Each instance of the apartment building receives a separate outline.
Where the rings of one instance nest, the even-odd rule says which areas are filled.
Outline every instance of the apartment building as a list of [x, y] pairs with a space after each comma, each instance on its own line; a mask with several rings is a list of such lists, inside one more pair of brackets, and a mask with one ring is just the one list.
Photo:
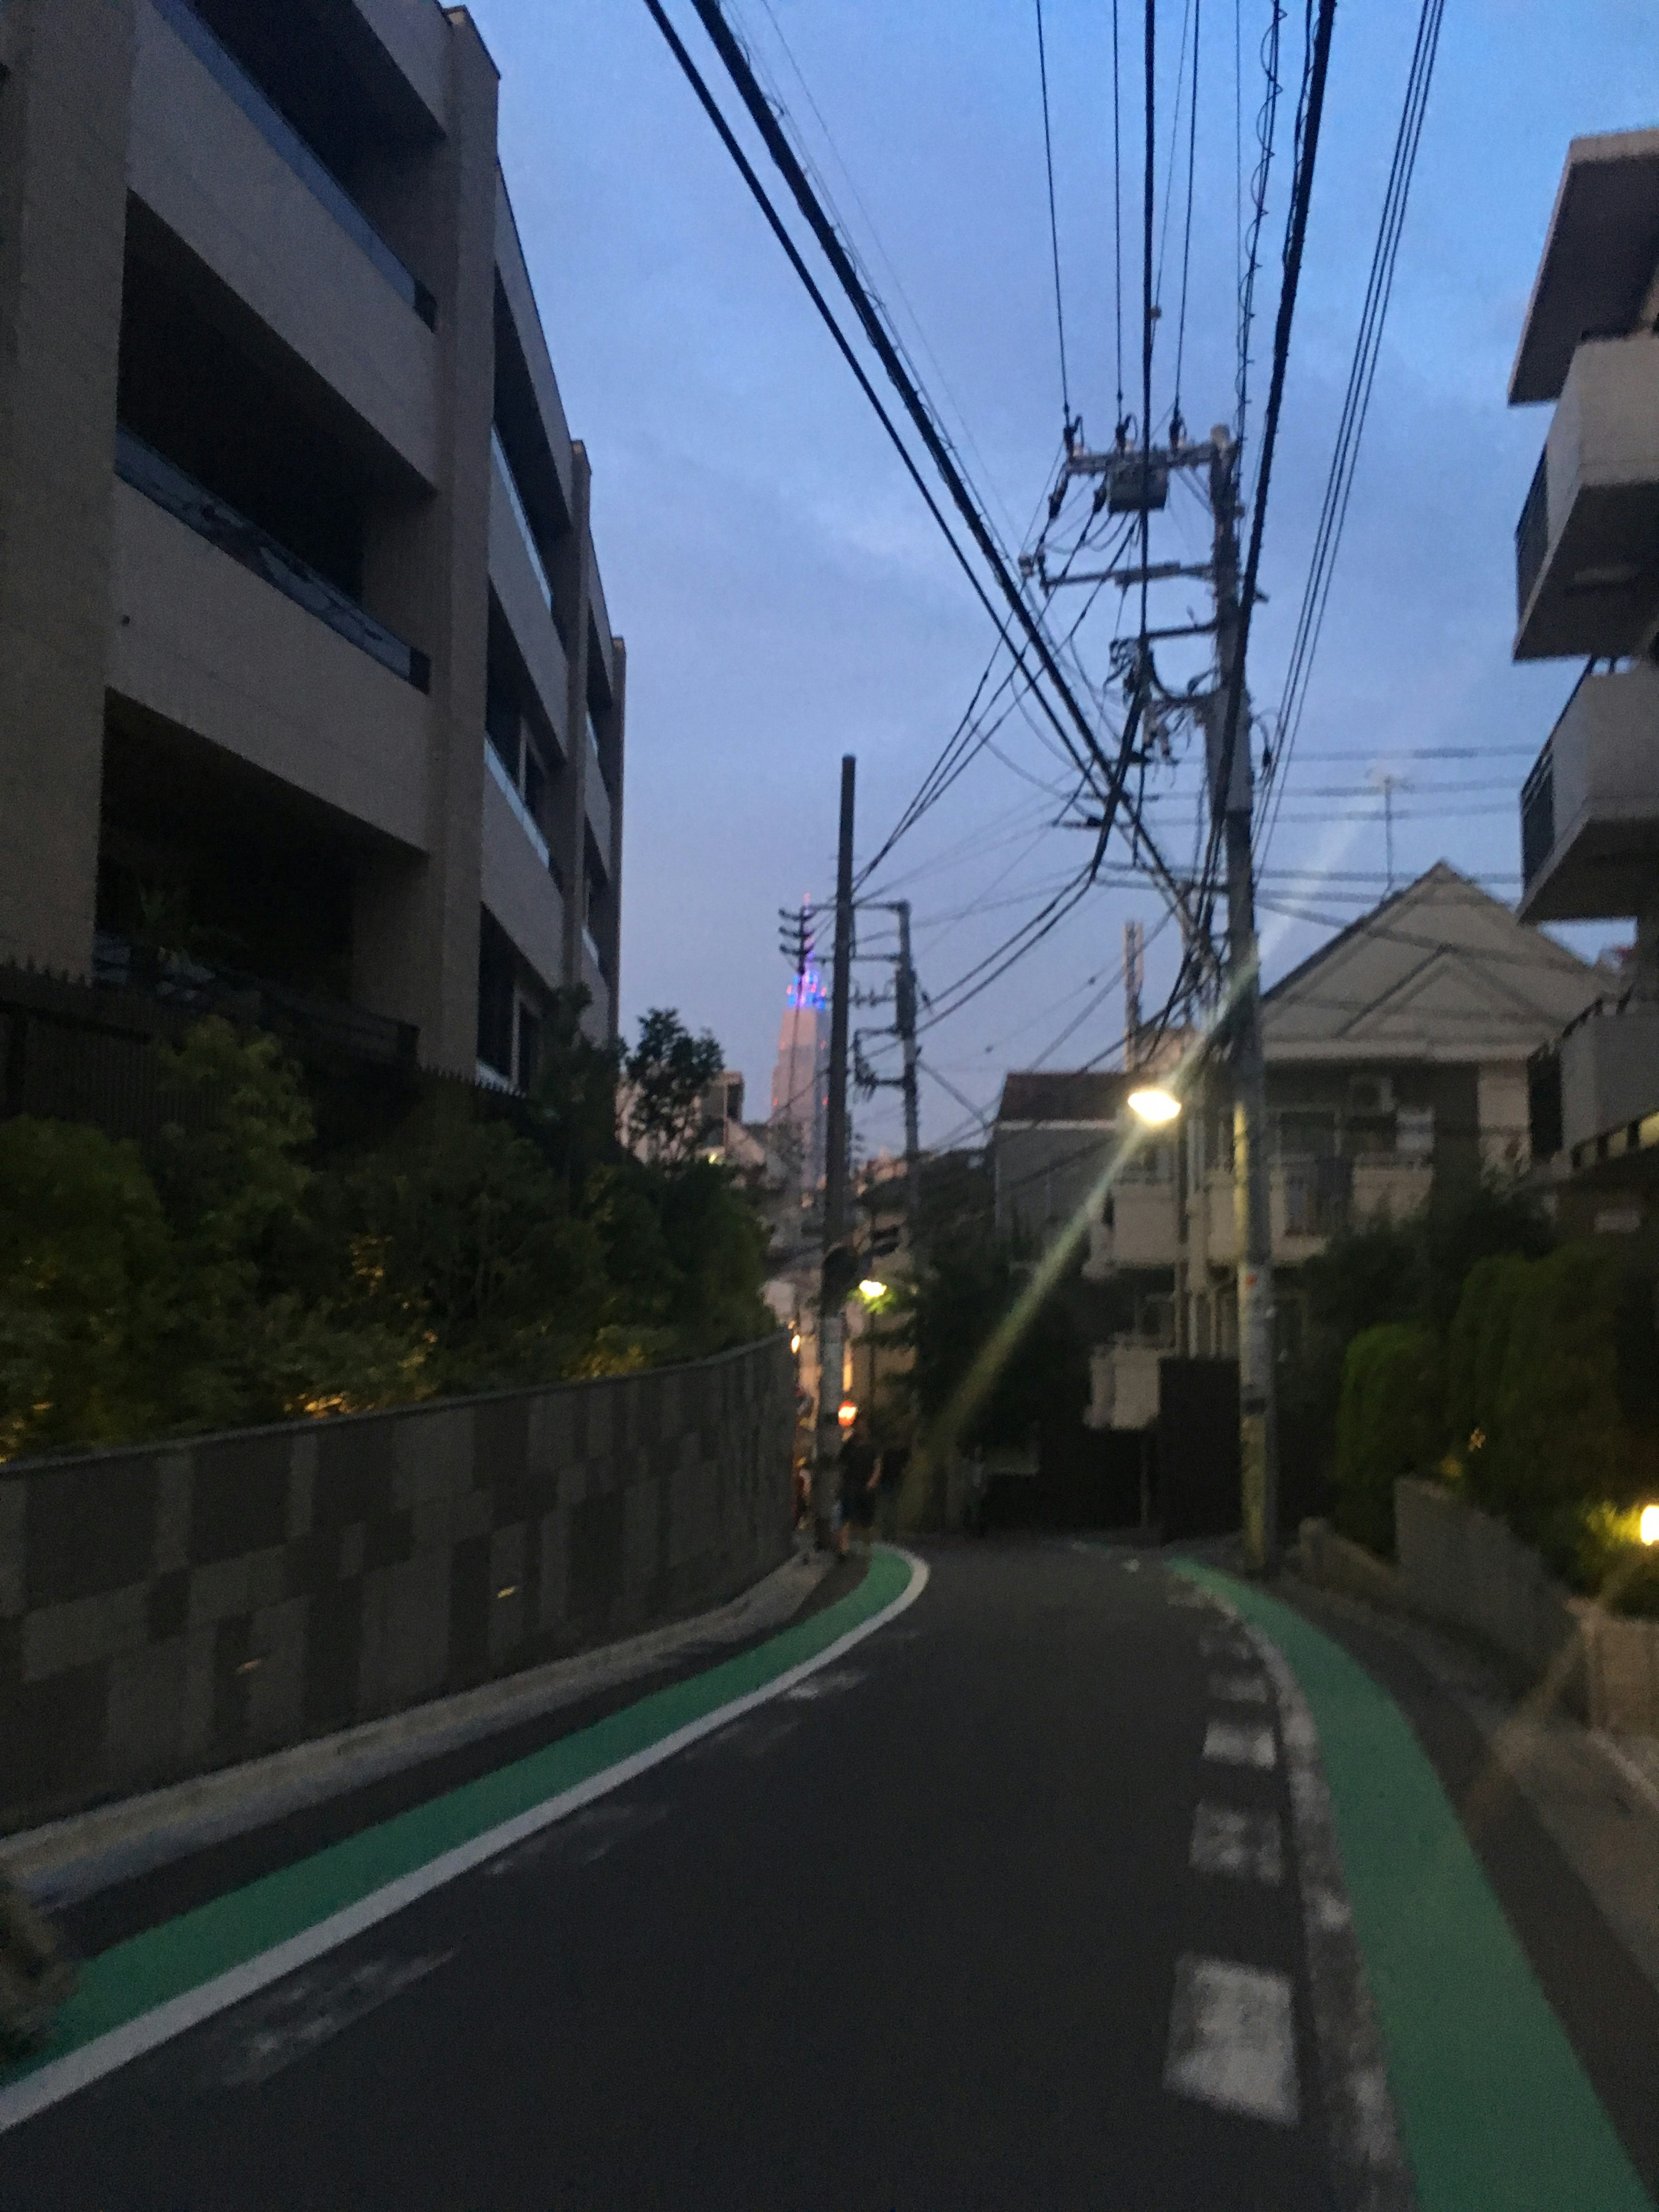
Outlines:
[[1537, 1069], [1537, 1150], [1553, 1154], [1563, 1222], [1583, 1232], [1659, 1228], [1659, 130], [1575, 139], [1569, 150], [1509, 386], [1512, 405], [1553, 405], [1554, 412], [1516, 533], [1518, 659], [1583, 658], [1586, 667], [1524, 784], [1520, 802], [1524, 915], [1528, 921], [1633, 921], [1635, 943], [1626, 979], [1599, 997], [1556, 1043]]
[[[1295, 1346], [1302, 1321], [1298, 1272], [1340, 1230], [1389, 1214], [1400, 1219], [1426, 1200], [1437, 1179], [1527, 1171], [1532, 1056], [1595, 1000], [1597, 972], [1443, 862], [1340, 933], [1263, 995], [1275, 1292], [1281, 1348]], [[1141, 1072], [1009, 1076], [993, 1140], [998, 1227], [1045, 1243], [1073, 1220], [1087, 1231], [1085, 1281], [1102, 1287], [1092, 1311], [1094, 1425], [1137, 1428], [1157, 1414], [1158, 1358], [1177, 1351], [1206, 1356], [1237, 1349], [1232, 1112], [1222, 1067], [1190, 1082], [1181, 1120], [1158, 1133], [1145, 1131], [1126, 1108]]]
[[469, 15], [418, 0], [0, 0], [0, 958], [118, 978], [138, 947], [230, 969], [403, 1025], [426, 1065], [507, 1084], [529, 1080], [552, 993], [585, 984], [592, 1034], [616, 1034], [626, 659], [611, 624], [589, 530], [589, 465], [568, 426], [496, 152], [497, 74]]

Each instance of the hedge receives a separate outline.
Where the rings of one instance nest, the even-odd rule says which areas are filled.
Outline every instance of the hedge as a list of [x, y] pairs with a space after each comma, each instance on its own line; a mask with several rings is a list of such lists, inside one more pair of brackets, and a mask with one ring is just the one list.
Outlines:
[[1364, 1331], [1350, 1340], [1345, 1358], [1336, 1432], [1336, 1523], [1344, 1533], [1382, 1555], [1394, 1551], [1394, 1484], [1401, 1477], [1423, 1473], [1435, 1462], [1442, 1446], [1444, 1385], [1437, 1346], [1429, 1332], [1410, 1323], [1387, 1323]]

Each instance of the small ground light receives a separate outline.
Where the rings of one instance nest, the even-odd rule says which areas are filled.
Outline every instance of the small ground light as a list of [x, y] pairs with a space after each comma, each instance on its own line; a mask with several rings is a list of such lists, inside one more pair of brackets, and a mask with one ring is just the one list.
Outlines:
[[1170, 1091], [1161, 1087], [1153, 1086], [1137, 1090], [1128, 1095], [1127, 1103], [1132, 1111], [1142, 1121], [1151, 1126], [1164, 1125], [1176, 1118], [1182, 1111], [1181, 1102]]
[[857, 1420], [859, 1409], [855, 1402], [849, 1400], [842, 1402], [838, 1408], [837, 1419], [842, 1429], [850, 1429]]
[[1645, 1545], [1659, 1545], [1659, 1504], [1651, 1504], [1642, 1508], [1639, 1522], [1640, 1540]]
[[798, 1353], [800, 1349], [802, 1340], [800, 1333], [797, 1330], [792, 1333], [790, 1341], [790, 1347], [793, 1353]]
[[859, 1284], [859, 1293], [868, 1302], [872, 1303], [885, 1295], [887, 1285], [878, 1279], [866, 1278]]

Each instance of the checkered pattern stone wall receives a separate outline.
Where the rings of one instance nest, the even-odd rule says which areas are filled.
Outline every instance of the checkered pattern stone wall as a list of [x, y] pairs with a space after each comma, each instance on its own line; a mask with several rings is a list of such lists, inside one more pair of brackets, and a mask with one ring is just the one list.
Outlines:
[[794, 1379], [786, 1340], [779, 1336], [701, 1363], [609, 1379], [0, 1468], [0, 1832], [293, 1743], [722, 1602], [775, 1565], [788, 1550]]

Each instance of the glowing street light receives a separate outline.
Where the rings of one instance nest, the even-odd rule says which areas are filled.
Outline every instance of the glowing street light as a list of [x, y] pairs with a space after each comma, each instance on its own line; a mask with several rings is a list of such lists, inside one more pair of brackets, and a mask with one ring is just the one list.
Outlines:
[[837, 1411], [837, 1421], [842, 1430], [850, 1430], [858, 1420], [859, 1410], [857, 1404], [850, 1400], [845, 1400], [840, 1405]]
[[1127, 1103], [1131, 1110], [1146, 1124], [1154, 1127], [1167, 1125], [1179, 1115], [1182, 1109], [1181, 1101], [1165, 1088], [1152, 1086], [1136, 1090], [1128, 1095]]
[[888, 1286], [879, 1279], [873, 1278], [866, 1278], [858, 1285], [860, 1295], [868, 1303], [872, 1304], [885, 1295]]
[[1646, 1546], [1659, 1545], [1659, 1503], [1644, 1506], [1640, 1513], [1639, 1528], [1640, 1540]]

